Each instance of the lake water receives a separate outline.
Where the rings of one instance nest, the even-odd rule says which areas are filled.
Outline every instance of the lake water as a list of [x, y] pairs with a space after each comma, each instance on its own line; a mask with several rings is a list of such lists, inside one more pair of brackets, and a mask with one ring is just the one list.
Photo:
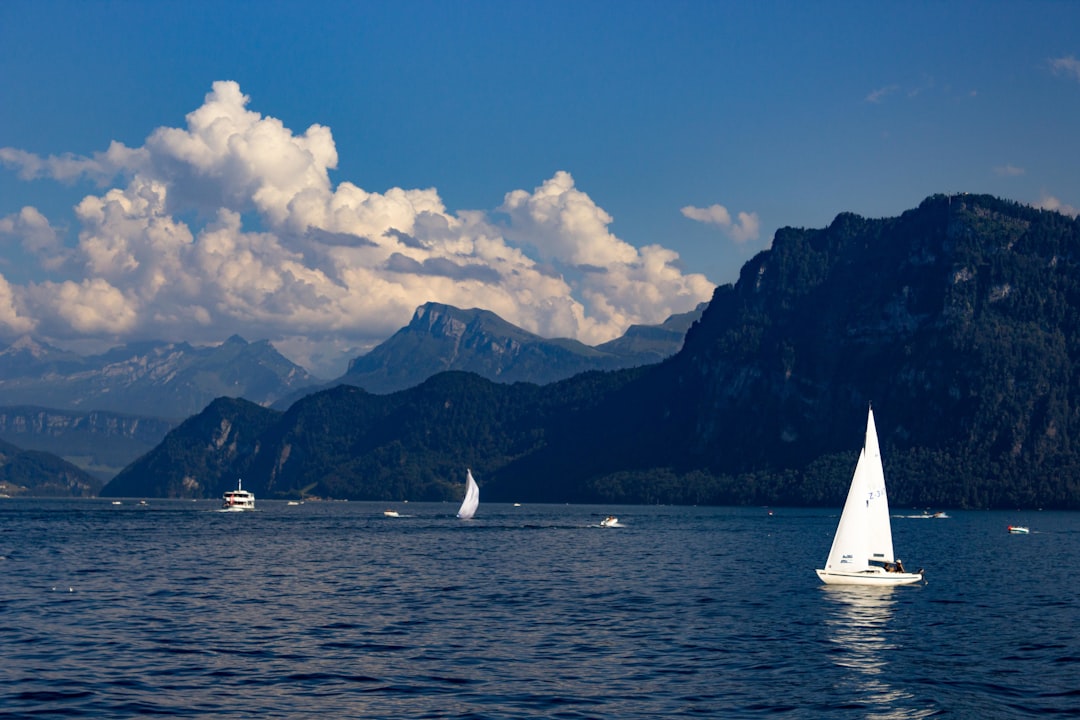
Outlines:
[[[908, 569], [926, 567], [926, 585], [879, 589], [825, 587], [814, 574], [828, 552], [839, 511], [727, 508], [482, 505], [474, 521], [458, 521], [450, 504], [393, 504], [405, 517], [383, 518], [383, 504], [266, 502], [250, 513], [219, 513], [215, 502], [59, 500], [0, 500], [0, 710], [5, 717], [378, 718], [642, 718], [683, 717], [1018, 718], [1080, 711], [1080, 582], [1075, 567], [1080, 554], [1080, 514], [1041, 512], [954, 512], [945, 520], [893, 518], [894, 542]], [[1031, 535], [1007, 535], [1009, 523], [1030, 525]], [[625, 527], [595, 527], [611, 511]]]

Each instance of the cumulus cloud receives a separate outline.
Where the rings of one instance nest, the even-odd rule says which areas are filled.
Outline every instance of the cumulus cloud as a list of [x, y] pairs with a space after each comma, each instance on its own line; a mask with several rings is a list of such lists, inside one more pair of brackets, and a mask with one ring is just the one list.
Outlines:
[[[657, 245], [637, 249], [610, 232], [611, 216], [576, 186], [569, 172], [558, 172], [531, 190], [510, 190], [497, 209], [448, 211], [435, 188], [367, 191], [354, 182], [330, 183], [339, 158], [330, 128], [316, 124], [297, 134], [275, 118], [255, 112], [236, 82], [215, 82], [201, 105], [186, 116], [184, 127], [157, 127], [138, 148], [114, 142], [106, 151], [86, 157], [67, 155], [40, 157], [17, 148], [0, 148], [0, 162], [24, 179], [93, 180], [103, 184], [100, 194], [87, 195], [74, 209], [74, 237], [68, 238], [34, 207], [0, 218], [0, 236], [10, 237], [48, 273], [48, 277], [21, 285], [0, 274], [0, 339], [31, 332], [58, 344], [97, 338], [110, 342], [154, 338], [218, 343], [233, 333], [272, 341], [295, 360], [324, 373], [342, 371], [348, 355], [365, 351], [407, 323], [416, 307], [428, 301], [488, 309], [541, 336], [574, 337], [592, 345], [616, 337], [632, 323], [654, 323], [708, 299], [714, 286], [702, 275], [683, 273], [677, 253]], [[757, 235], [757, 217], [743, 213], [724, 227], [735, 239]]]
[[47, 219], [35, 207], [24, 207], [20, 212], [0, 219], [0, 236], [9, 236], [18, 240], [27, 254], [35, 258], [41, 267], [48, 270], [57, 270], [63, 266], [67, 252], [56, 229], [52, 227]]
[[1051, 59], [1049, 62], [1051, 68], [1055, 74], [1063, 74], [1080, 82], [1080, 60], [1072, 56]]
[[739, 212], [734, 222], [729, 212], [723, 205], [714, 204], [706, 208], [700, 208], [692, 206], [683, 207], [680, 212], [689, 219], [704, 223], [718, 226], [736, 242], [741, 244], [757, 239], [760, 235], [760, 222], [756, 213]]
[[115, 177], [126, 169], [136, 167], [145, 155], [143, 151], [130, 149], [120, 143], [114, 141], [106, 152], [96, 153], [91, 157], [81, 157], [69, 153], [57, 156], [51, 156], [43, 158], [23, 150], [8, 147], [0, 148], [0, 164], [17, 169], [19, 178], [25, 180], [45, 178], [67, 182], [72, 182], [85, 176], [102, 184]]

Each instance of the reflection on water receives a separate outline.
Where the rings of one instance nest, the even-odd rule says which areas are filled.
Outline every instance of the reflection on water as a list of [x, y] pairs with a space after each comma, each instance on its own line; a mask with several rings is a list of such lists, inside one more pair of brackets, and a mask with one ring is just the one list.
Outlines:
[[845, 696], [845, 704], [866, 707], [865, 717], [885, 720], [928, 717], [931, 713], [929, 709], [911, 707], [916, 701], [915, 696], [890, 684], [889, 653], [897, 649], [891, 627], [897, 601], [896, 593], [905, 590], [892, 587], [876, 587], [828, 585], [821, 588], [827, 597], [826, 614], [827, 638], [836, 646], [830, 654], [833, 664], [848, 671], [835, 690]]

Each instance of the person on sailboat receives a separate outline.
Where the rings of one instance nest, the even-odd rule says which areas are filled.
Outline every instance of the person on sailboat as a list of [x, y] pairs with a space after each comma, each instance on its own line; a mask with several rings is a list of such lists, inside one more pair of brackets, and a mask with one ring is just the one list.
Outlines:
[[901, 559], [897, 558], [895, 566], [895, 571], [900, 573], [904, 573], [906, 572], [904, 568]]

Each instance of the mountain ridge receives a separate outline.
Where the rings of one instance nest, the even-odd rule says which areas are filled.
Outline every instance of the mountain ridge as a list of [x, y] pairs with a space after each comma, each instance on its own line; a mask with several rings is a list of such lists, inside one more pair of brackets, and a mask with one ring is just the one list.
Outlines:
[[704, 304], [689, 312], [675, 315], [657, 326], [633, 326], [621, 337], [595, 347], [567, 338], [543, 338], [511, 324], [494, 313], [479, 308], [462, 309], [444, 304], [429, 302], [417, 308], [409, 324], [370, 352], [351, 361], [347, 372], [335, 382], [355, 385], [375, 393], [388, 393], [417, 385], [436, 373], [451, 370], [473, 372], [494, 381], [511, 383], [520, 381], [547, 384], [590, 370], [611, 370], [655, 363], [677, 352], [686, 329], [703, 311]]
[[[488, 500], [570, 502], [838, 505], [846, 492], [867, 406], [873, 402], [892, 496], [897, 506], [1080, 508], [1080, 338], [1080, 221], [985, 195], [933, 195], [899, 217], [870, 219], [842, 212], [824, 229], [781, 228], [770, 247], [747, 262], [735, 284], [719, 286], [677, 354], [653, 366], [582, 374], [541, 387], [527, 383], [497, 384], [458, 371], [439, 374], [412, 389], [379, 396], [343, 386], [307, 397], [270, 423], [248, 456], [233, 456], [227, 475], [256, 470], [244, 483], [282, 497], [303, 492], [354, 499], [454, 497], [462, 466], [470, 465]], [[216, 455], [206, 436], [173, 437], [171, 454], [152, 451], [158, 475], [176, 476], [187, 464], [178, 453]], [[124, 471], [165, 493], [140, 461]]]
[[145, 341], [118, 346], [96, 355], [83, 356], [51, 347], [24, 337], [0, 351], [0, 405], [13, 406], [30, 405], [66, 411], [105, 411], [159, 418], [183, 419], [204, 409], [212, 400], [223, 395], [243, 396], [265, 405], [290, 392], [317, 382], [307, 371], [283, 357], [267, 340], [249, 343], [236, 334], [217, 346], [193, 346], [185, 342]]

